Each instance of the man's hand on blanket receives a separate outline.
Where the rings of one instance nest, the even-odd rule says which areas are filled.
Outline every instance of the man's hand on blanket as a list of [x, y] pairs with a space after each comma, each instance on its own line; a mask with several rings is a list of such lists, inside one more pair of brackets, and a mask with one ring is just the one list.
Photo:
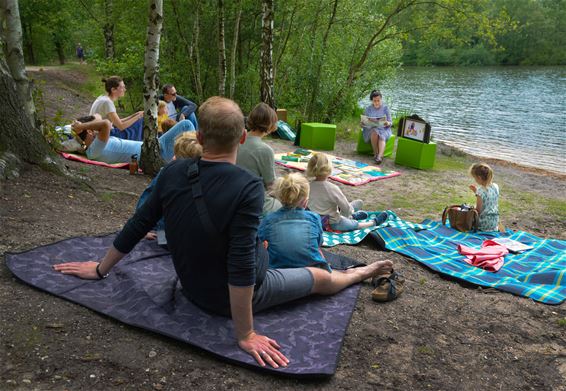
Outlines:
[[86, 262], [72, 262], [57, 264], [53, 265], [53, 269], [62, 273], [67, 274], [74, 275], [83, 279], [100, 279], [96, 271], [96, 268], [99, 262], [91, 261]]
[[145, 239], [148, 240], [156, 240], [157, 238], [157, 232], [153, 231], [149, 231], [145, 236]]
[[245, 351], [254, 357], [254, 358], [262, 367], [268, 364], [274, 368], [279, 368], [279, 366], [286, 367], [289, 362], [289, 360], [279, 351], [280, 347], [276, 341], [266, 336], [260, 335], [253, 332], [238, 342], [240, 347]]

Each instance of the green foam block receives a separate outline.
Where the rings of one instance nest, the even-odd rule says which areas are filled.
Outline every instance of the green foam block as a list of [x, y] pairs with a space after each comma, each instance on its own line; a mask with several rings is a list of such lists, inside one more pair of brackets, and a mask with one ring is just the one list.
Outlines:
[[428, 169], [433, 168], [435, 160], [436, 150], [436, 143], [424, 143], [406, 138], [401, 137], [398, 140], [395, 163], [399, 165], [421, 169]]
[[318, 150], [334, 150], [336, 135], [336, 125], [332, 124], [314, 123], [304, 123], [301, 125], [300, 144], [302, 148]]

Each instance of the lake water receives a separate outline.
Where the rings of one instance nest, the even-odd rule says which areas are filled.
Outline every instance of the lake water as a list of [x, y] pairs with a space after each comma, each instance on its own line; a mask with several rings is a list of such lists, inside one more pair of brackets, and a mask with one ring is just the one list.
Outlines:
[[506, 67], [448, 68], [444, 67], [426, 68], [409, 67], [400, 71], [395, 78], [379, 86], [392, 113], [404, 110], [417, 114], [431, 123], [433, 140], [441, 141], [475, 155], [506, 160], [523, 165], [537, 167], [566, 174], [566, 67]]

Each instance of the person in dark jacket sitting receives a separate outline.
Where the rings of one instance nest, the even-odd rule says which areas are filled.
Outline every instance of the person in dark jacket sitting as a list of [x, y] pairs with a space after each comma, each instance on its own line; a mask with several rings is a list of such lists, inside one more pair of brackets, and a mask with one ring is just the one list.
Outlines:
[[158, 99], [165, 101], [167, 105], [167, 111], [170, 118], [175, 120], [178, 122], [184, 119], [187, 119], [191, 121], [196, 129], [198, 129], [198, 122], [195, 113], [198, 106], [193, 102], [180, 95], [178, 95], [175, 86], [171, 84], [165, 84], [162, 88], [162, 94]]

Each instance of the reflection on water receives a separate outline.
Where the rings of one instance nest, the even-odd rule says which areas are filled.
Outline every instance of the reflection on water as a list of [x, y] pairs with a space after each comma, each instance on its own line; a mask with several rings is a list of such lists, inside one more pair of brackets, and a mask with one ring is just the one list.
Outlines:
[[441, 141], [475, 155], [501, 159], [525, 165], [566, 173], [566, 67], [491, 67], [469, 68], [415, 68], [409, 67], [399, 72], [396, 78], [379, 87], [392, 112], [403, 110], [418, 114], [431, 123], [433, 139]]

